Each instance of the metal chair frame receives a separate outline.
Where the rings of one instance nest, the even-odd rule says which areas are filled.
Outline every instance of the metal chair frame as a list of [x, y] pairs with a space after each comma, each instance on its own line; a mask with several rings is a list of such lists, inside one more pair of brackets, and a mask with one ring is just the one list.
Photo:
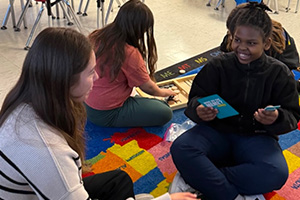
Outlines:
[[[25, 45], [25, 48], [23, 49], [27, 50], [30, 48], [29, 45], [35, 32], [36, 28], [39, 23], [40, 19], [45, 8], [45, 4], [46, 4], [48, 16], [48, 26], [50, 27], [52, 26], [52, 22], [51, 17], [52, 19], [52, 14], [51, 7], [52, 7], [57, 4], [61, 7], [64, 13], [64, 14], [68, 21], [68, 25], [73, 25], [73, 24], [69, 15], [69, 13], [72, 17], [76, 25], [80, 32], [83, 32], [81, 23], [80, 22], [77, 18], [77, 17], [71, 5], [68, 0], [56, 0], [52, 4], [50, 0], [46, 0], [43, 2], [39, 12], [32, 29]], [[20, 17], [19, 22], [21, 19]], [[24, 11], [25, 13], [27, 12], [25, 11]], [[27, 0], [29, 1], [31, 0]]]
[[[107, 24], [110, 13], [111, 12], [113, 11], [112, 5], [113, 5], [114, 0], [110, 0], [106, 14], [105, 16], [104, 6], [105, 0], [97, 0], [97, 28], [100, 28], [100, 10], [101, 12], [101, 17], [102, 17], [101, 21], [102, 27], [103, 27]], [[89, 1], [91, 0], [87, 0], [83, 14], [81, 11], [82, 6], [83, 2], [83, 0], [81, 0], [79, 4], [79, 6], [77, 14], [82, 14], [82, 16], [87, 16], [87, 10], [89, 5]], [[122, 4], [121, 3], [119, 0], [116, 0], [119, 8]], [[124, 4], [124, 2], [127, 0], [122, 0]], [[142, 2], [145, 2], [145, 0], [142, 0]]]
[[[13, 4], [14, 4], [14, 0], [9, 0], [9, 4], [4, 18], [2, 24], [1, 29], [4, 30], [8, 28], [6, 27], [10, 14], [12, 19], [13, 28], [16, 28], [16, 21], [15, 12]], [[27, 23], [25, 18], [23, 18], [24, 26], [25, 29], [27, 29]], [[22, 0], [20, 0], [22, 10], [23, 8], [24, 10], [24, 1]]]
[[[286, 11], [287, 13], [290, 9], [290, 1], [292, 0], [288, 0], [288, 4], [286, 8]], [[296, 14], [298, 12], [299, 4], [299, 0], [297, 0], [297, 2], [295, 12]]]

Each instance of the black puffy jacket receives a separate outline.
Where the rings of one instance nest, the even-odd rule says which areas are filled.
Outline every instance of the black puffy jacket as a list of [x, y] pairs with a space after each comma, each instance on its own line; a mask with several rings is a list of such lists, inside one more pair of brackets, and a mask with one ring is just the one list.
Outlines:
[[[208, 123], [211, 127], [223, 132], [230, 132], [242, 134], [264, 134], [277, 135], [289, 132], [297, 128], [297, 124], [300, 118], [300, 110], [298, 96], [295, 81], [291, 72], [283, 63], [271, 57], [264, 54], [257, 60], [247, 65], [240, 63], [234, 53], [234, 52], [223, 54], [209, 61], [197, 75], [194, 80], [190, 91], [188, 105], [185, 111], [186, 116], [197, 123], [202, 121], [198, 116], [196, 112], [196, 107], [199, 106], [197, 99], [214, 94], [218, 94], [234, 108], [239, 112], [239, 115], [221, 119], [216, 118]], [[255, 111], [259, 108], [263, 108], [269, 105], [281, 105], [281, 108], [278, 109], [279, 113], [278, 119], [271, 125], [264, 125], [255, 120], [253, 116]]]

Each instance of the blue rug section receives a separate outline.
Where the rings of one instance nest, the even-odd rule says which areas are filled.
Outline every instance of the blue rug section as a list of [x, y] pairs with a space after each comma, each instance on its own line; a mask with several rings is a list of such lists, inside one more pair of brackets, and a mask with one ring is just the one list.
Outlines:
[[[89, 121], [88, 120], [85, 128], [86, 134], [86, 159], [90, 159], [96, 156], [102, 151], [102, 152], [106, 152], [106, 149], [114, 145], [115, 144], [111, 143], [110, 139], [113, 134], [117, 132], [126, 132], [126, 131], [131, 128], [113, 128], [101, 127], [94, 124]], [[187, 118], [184, 114], [184, 109], [181, 109], [173, 111], [173, 118], [168, 123], [163, 126], [159, 127], [144, 127], [144, 128], [148, 133], [152, 133], [157, 135], [162, 138], [163, 138], [166, 131], [170, 126], [172, 123], [176, 123], [181, 124], [185, 121], [187, 120]]]
[[286, 134], [282, 135], [279, 136], [279, 143], [282, 149], [284, 150], [294, 145], [300, 141], [300, 130], [296, 129], [298, 130], [295, 130]]
[[159, 168], [156, 167], [145, 175], [143, 176], [135, 182], [134, 183], [134, 192], [135, 194], [146, 193], [150, 193], [155, 189], [156, 189], [158, 184], [162, 181], [166, 179], [165, 178], [159, 169]]
[[96, 156], [102, 151], [102, 152], [106, 152], [106, 148], [107, 149], [114, 145], [110, 140], [111, 136], [116, 132], [125, 132], [130, 128], [113, 128], [101, 127], [97, 126], [89, 121], [88, 120], [85, 128], [86, 134], [86, 159], [90, 159]]

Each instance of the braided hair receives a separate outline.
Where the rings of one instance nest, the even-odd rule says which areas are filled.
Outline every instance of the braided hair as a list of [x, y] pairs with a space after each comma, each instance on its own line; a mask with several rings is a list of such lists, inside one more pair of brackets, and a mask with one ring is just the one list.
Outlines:
[[233, 34], [235, 33], [236, 27], [241, 26], [250, 26], [256, 29], [261, 33], [264, 42], [267, 38], [271, 37], [272, 31], [272, 23], [271, 19], [267, 13], [265, 12], [268, 11], [272, 11], [269, 7], [262, 2], [260, 3], [254, 2], [250, 2], [242, 8], [237, 10], [236, 14], [230, 18], [229, 22], [227, 22], [227, 24], [229, 31]]

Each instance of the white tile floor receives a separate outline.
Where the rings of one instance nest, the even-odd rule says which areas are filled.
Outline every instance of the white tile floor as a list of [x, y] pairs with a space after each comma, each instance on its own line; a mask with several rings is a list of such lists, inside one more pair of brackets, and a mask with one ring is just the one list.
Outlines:
[[[157, 65], [157, 70], [162, 69], [206, 51], [219, 45], [226, 31], [225, 22], [229, 12], [235, 7], [235, 1], [231, 0], [226, 0], [224, 8], [220, 7], [218, 11], [213, 9], [218, 0], [211, 0], [212, 7], [206, 7], [207, 0], [144, 0], [153, 12], [155, 20], [155, 35], [158, 51], [159, 59]], [[28, 29], [24, 29], [22, 24], [20, 33], [13, 30], [11, 18], [9, 18], [6, 30], [0, 30], [0, 105], [2, 105], [3, 100], [8, 91], [15, 83], [18, 78], [26, 52], [24, 49], [28, 36], [36, 18], [40, 5], [33, 3], [33, 7], [29, 8], [26, 16]], [[269, 13], [272, 18], [282, 23], [283, 25], [294, 38], [299, 50], [300, 48], [300, 27], [300, 14], [294, 13], [296, 6], [296, 0], [291, 0], [290, 11], [284, 12], [289, 0], [277, 0], [279, 5], [279, 14]], [[96, 0], [91, 0], [87, 12], [88, 16], [77, 15], [79, 19], [86, 30], [86, 34], [97, 28], [97, 15]], [[9, 0], [0, 0], [0, 19], [1, 25], [4, 18]], [[36, 32], [37, 33], [44, 28], [48, 26], [47, 12], [44, 11], [41, 21]], [[112, 21], [118, 10], [118, 1], [114, 1], [113, 7], [114, 9], [109, 18], [109, 22]], [[57, 20], [53, 20], [53, 26], [66, 26], [66, 19], [61, 19]], [[20, 1], [16, 0], [14, 6], [17, 19], [20, 14]], [[74, 4], [75, 12], [77, 12], [80, 0], [74, 0]], [[270, 8], [275, 9], [275, 0], [271, 0]], [[105, 11], [110, 1], [111, 0], [105, 0]], [[83, 11], [87, 0], [84, 0], [81, 11]], [[77, 28], [74, 24], [72, 27]], [[118, 0], [122, 3], [124, 1]]]

